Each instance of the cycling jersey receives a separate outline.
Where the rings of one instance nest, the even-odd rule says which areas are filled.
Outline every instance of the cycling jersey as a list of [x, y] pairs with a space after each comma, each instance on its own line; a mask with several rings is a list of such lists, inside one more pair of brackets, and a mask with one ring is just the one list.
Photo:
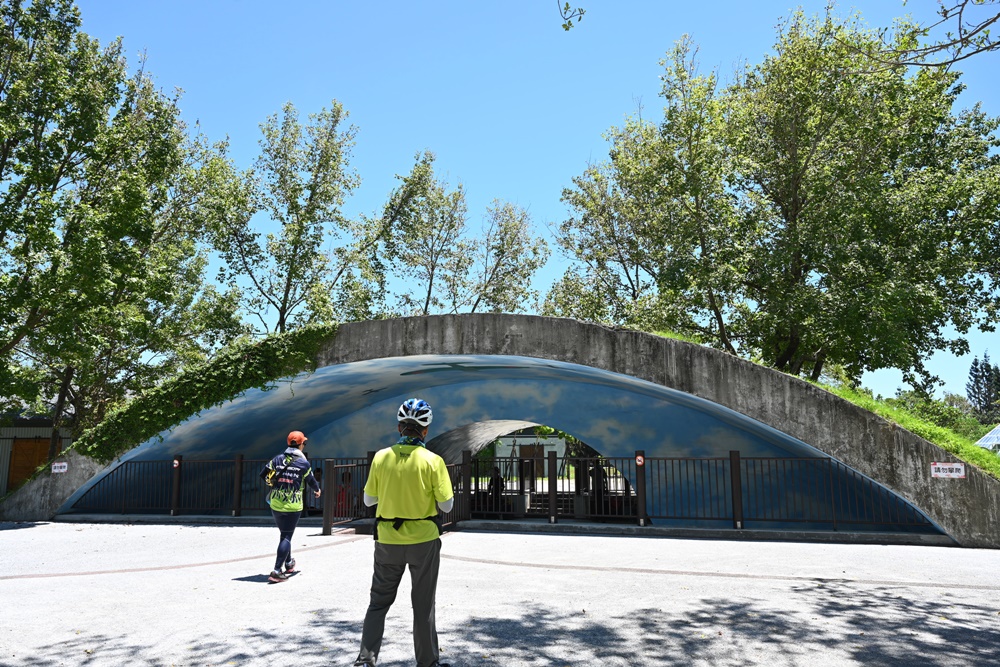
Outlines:
[[427, 450], [419, 438], [404, 436], [393, 446], [377, 452], [372, 462], [371, 469], [364, 491], [367, 495], [378, 497], [376, 517], [377, 527], [377, 541], [384, 544], [417, 544], [437, 539], [440, 535], [438, 526], [432, 519], [438, 516], [437, 502], [453, 498], [453, 490], [446, 464], [440, 456]]
[[303, 491], [306, 483], [314, 493], [320, 489], [309, 462], [298, 448], [289, 447], [283, 453], [276, 456], [265, 465], [260, 474], [261, 478], [266, 480], [270, 475], [272, 481], [268, 501], [272, 510], [282, 512], [297, 512], [303, 510]]

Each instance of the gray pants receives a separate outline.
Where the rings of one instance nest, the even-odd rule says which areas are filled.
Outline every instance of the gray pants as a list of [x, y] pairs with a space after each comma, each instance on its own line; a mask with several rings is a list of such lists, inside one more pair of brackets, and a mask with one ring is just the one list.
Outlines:
[[413, 545], [399, 545], [375, 543], [374, 556], [374, 568], [369, 605], [365, 618], [358, 662], [375, 665], [382, 641], [386, 615], [395, 598], [405, 567], [409, 567], [412, 587], [411, 596], [414, 617], [413, 624], [413, 638], [417, 667], [431, 667], [437, 664], [439, 655], [435, 616], [436, 589], [440, 562], [441, 539]]

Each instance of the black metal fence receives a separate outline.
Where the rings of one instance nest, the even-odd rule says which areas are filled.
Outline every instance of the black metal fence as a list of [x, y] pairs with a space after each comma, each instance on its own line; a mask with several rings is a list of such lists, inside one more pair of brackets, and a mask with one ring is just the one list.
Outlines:
[[[538, 459], [481, 459], [465, 451], [462, 463], [448, 466], [455, 492], [455, 506], [443, 517], [446, 528], [468, 518], [546, 517], [552, 523], [564, 518], [645, 524], [658, 522], [769, 528], [792, 524], [835, 530], [876, 526], [889, 530], [934, 530], [932, 525], [915, 507], [867, 477], [831, 458], [742, 458], [738, 451], [721, 458], [646, 458], [641, 450], [633, 457], [557, 457], [554, 452]], [[74, 512], [165, 513], [178, 514], [268, 512], [267, 487], [258, 475], [266, 460], [186, 461], [180, 455], [171, 461], [128, 461], [111, 471], [75, 503]], [[329, 459], [312, 462], [323, 489], [321, 501], [306, 493], [305, 512], [323, 514], [324, 533], [329, 534], [335, 524], [375, 515], [363, 502], [363, 490], [373, 452], [367, 458]]]

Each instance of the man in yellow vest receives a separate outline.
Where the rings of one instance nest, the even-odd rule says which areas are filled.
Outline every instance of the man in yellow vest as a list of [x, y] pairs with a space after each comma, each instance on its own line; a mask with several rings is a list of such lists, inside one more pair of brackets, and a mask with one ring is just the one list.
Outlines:
[[364, 503], [369, 506], [377, 504], [375, 530], [374, 569], [369, 605], [364, 622], [360, 653], [354, 665], [375, 665], [383, 638], [385, 617], [394, 600], [405, 568], [409, 568], [412, 588], [411, 599], [414, 614], [413, 637], [417, 667], [450, 667], [440, 662], [435, 617], [435, 600], [441, 549], [439, 510], [446, 513], [451, 510], [454, 502], [451, 480], [444, 459], [426, 449], [424, 443], [432, 417], [431, 407], [423, 400], [412, 398], [402, 404], [397, 413], [399, 439], [396, 444], [376, 452], [364, 491]]

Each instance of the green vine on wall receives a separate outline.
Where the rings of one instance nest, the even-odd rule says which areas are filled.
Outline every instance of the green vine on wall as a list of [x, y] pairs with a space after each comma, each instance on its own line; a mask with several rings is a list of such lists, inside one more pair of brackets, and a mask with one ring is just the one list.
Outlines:
[[336, 335], [337, 324], [306, 326], [288, 333], [272, 335], [260, 341], [236, 344], [223, 350], [210, 361], [166, 381], [111, 413], [97, 426], [84, 432], [73, 446], [75, 450], [105, 463], [203, 410], [220, 404], [254, 388], [265, 390], [271, 389], [275, 380], [315, 369], [317, 355], [322, 345]]

